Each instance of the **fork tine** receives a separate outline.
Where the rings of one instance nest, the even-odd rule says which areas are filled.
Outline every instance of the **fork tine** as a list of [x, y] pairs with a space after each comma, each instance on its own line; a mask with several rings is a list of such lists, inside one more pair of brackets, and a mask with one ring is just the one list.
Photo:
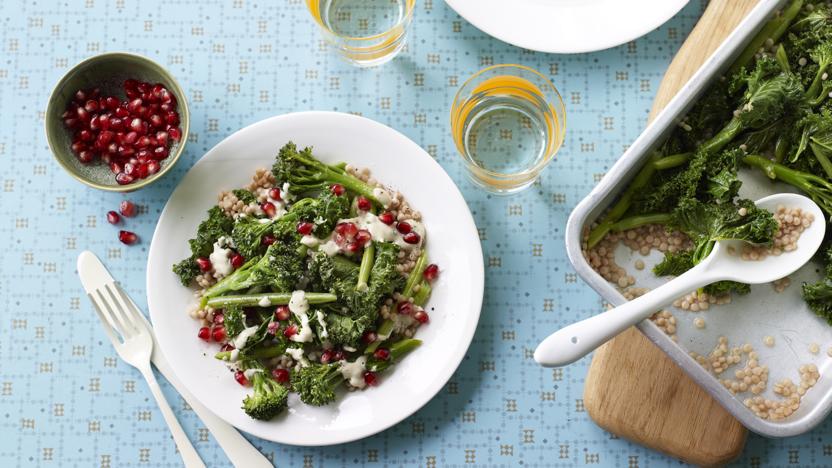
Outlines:
[[100, 296], [101, 300], [105, 307], [104, 311], [108, 317], [115, 330], [121, 335], [122, 339], [126, 341], [128, 334], [125, 326], [116, 313], [114, 304], [111, 303], [111, 300], [105, 292], [97, 288], [96, 293]]
[[130, 338], [136, 335], [139, 332], [133, 324], [133, 320], [128, 316], [121, 302], [117, 300], [116, 296], [113, 292], [109, 285], [105, 285], [104, 288], [112, 301], [112, 305], [114, 306], [115, 314], [123, 325], [125, 338]]
[[126, 305], [126, 309], [133, 314], [134, 322], [135, 327], [141, 332], [151, 332], [152, 330], [148, 325], [141, 311], [131, 298], [121, 286], [118, 282], [113, 283], [113, 288], [117, 295]]
[[94, 309], [101, 322], [106, 334], [111, 341], [114, 346], [118, 349], [118, 347], [121, 343], [112, 326], [108, 320], [105, 316], [98, 301], [93, 294], [88, 294], [94, 306]]
[[135, 308], [131, 306], [131, 301], [127, 300], [127, 294], [115, 283], [111, 283], [106, 286], [107, 288], [114, 297], [124, 313], [125, 318], [126, 320], [136, 333], [141, 333], [145, 331], [143, 324], [138, 316], [136, 315], [141, 313]]

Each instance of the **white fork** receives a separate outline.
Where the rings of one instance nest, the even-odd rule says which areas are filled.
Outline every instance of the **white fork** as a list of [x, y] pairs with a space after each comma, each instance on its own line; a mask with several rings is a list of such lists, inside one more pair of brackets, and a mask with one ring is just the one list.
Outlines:
[[119, 355], [124, 361], [137, 368], [145, 378], [171, 432], [186, 468], [205, 468], [204, 464], [182, 428], [162, 392], [151, 369], [150, 360], [153, 349], [153, 339], [150, 330], [140, 316], [141, 314], [114, 283], [108, 283], [88, 292], [107, 335]]

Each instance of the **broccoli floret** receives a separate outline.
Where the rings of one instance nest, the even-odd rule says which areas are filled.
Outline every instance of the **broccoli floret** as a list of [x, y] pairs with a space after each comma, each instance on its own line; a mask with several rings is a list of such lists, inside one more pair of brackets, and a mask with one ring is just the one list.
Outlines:
[[272, 419], [287, 408], [288, 392], [287, 388], [281, 385], [261, 371], [257, 372], [253, 375], [253, 383], [254, 393], [245, 397], [242, 408], [250, 417], [260, 420], [267, 421]]
[[229, 306], [224, 309], [223, 322], [228, 337], [235, 337], [246, 328], [246, 317], [241, 307], [233, 306]]
[[271, 171], [277, 180], [289, 183], [291, 193], [301, 193], [315, 191], [322, 191], [334, 184], [339, 184], [351, 191], [364, 196], [377, 203], [381, 204], [373, 193], [373, 187], [350, 175], [341, 166], [333, 165], [327, 165], [317, 160], [312, 154], [311, 148], [306, 148], [299, 152], [295, 144], [290, 142], [281, 148]]
[[375, 314], [370, 314], [355, 316], [348, 316], [332, 311], [324, 315], [327, 326], [328, 338], [326, 339], [335, 345], [346, 346], [357, 346], [363, 335], [373, 324], [376, 318]]
[[237, 199], [241, 201], [247, 205], [253, 203], [257, 201], [257, 199], [253, 192], [245, 189], [236, 189], [231, 192], [237, 197]]
[[264, 235], [271, 232], [273, 228], [273, 222], [261, 222], [258, 218], [248, 217], [239, 218], [232, 229], [232, 237], [236, 250], [247, 259], [259, 255], [263, 246], [262, 239]]
[[817, 315], [825, 320], [832, 325], [832, 281], [825, 279], [821, 281], [813, 284], [804, 283], [802, 287], [802, 295], [804, 300], [812, 311]]
[[340, 371], [340, 363], [333, 363], [329, 364], [313, 364], [296, 372], [293, 379], [293, 389], [299, 394], [301, 401], [307, 404], [315, 406], [321, 406], [330, 403], [335, 400], [335, 390], [339, 384], [343, 383], [343, 377]]
[[201, 272], [193, 257], [189, 257], [184, 259], [178, 263], [173, 265], [173, 271], [179, 278], [183, 286], [189, 286]]

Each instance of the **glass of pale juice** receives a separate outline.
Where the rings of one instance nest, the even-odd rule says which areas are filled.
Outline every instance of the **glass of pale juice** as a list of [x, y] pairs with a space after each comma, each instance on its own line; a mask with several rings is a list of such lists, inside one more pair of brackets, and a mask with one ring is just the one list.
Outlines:
[[488, 67], [475, 74], [462, 85], [453, 101], [450, 119], [453, 139], [474, 183], [491, 192], [499, 194], [516, 193], [532, 185], [549, 162], [553, 160], [564, 140], [566, 115], [564, 105], [559, 92], [549, 79], [533, 69], [519, 65], [506, 64]]
[[393, 59], [404, 47], [412, 19], [415, 0], [306, 0], [307, 6], [312, 16], [320, 28], [324, 39], [348, 62], [360, 67], [368, 67], [380, 65]]

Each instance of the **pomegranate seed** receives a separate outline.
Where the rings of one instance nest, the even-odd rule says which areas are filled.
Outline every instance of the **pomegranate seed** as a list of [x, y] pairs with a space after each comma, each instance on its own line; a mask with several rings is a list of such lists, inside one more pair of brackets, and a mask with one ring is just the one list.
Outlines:
[[100, 132], [97, 137], [96, 142], [104, 147], [106, 147], [113, 139], [116, 135], [111, 131], [104, 130]]
[[323, 364], [327, 364], [332, 361], [332, 360], [334, 356], [334, 352], [330, 349], [328, 349], [323, 351], [320, 358], [320, 362]]
[[111, 224], [115, 224], [119, 223], [121, 219], [119, 215], [114, 211], [109, 211], [106, 216], [107, 217], [107, 221]]
[[[122, 144], [128, 145], [132, 145], [136, 143], [139, 138], [138, 132], [134, 131], [129, 131], [131, 132], [126, 133], [122, 140]], [[132, 128], [132, 123], [131, 126]]]
[[265, 202], [260, 205], [261, 209], [269, 218], [273, 218], [276, 214], [276, 208], [274, 204], [270, 202]]
[[119, 106], [120, 102], [116, 97], [110, 96], [105, 98], [105, 104], [106, 108], [110, 110], [114, 110]]
[[136, 163], [135, 168], [136, 176], [142, 179], [146, 178], [149, 174], [148, 165], [147, 163]]
[[129, 158], [135, 154], [135, 150], [130, 146], [123, 146], [123, 145], [118, 147], [118, 155], [124, 158]]
[[425, 269], [423, 273], [424, 278], [429, 281], [433, 281], [437, 277], [439, 273], [439, 269], [438, 265], [434, 264], [429, 264]]
[[427, 313], [423, 310], [420, 310], [415, 313], [414, 312], [413, 318], [419, 322], [419, 323], [424, 324], [429, 322], [429, 317]]
[[114, 131], [120, 131], [124, 129], [124, 123], [122, 119], [118, 117], [114, 117], [109, 120], [110, 129]]
[[296, 326], [294, 325], [290, 325], [284, 330], [283, 334], [286, 338], [290, 338], [295, 335], [297, 334], [298, 330]]
[[128, 162], [128, 163], [125, 164], [123, 168], [123, 172], [128, 175], [134, 177], [138, 177], [138, 173], [134, 164]]
[[151, 87], [152, 86], [148, 83], [139, 81], [136, 88], [140, 93], [146, 93], [150, 91]]
[[366, 344], [370, 344], [376, 341], [378, 337], [377, 333], [375, 331], [369, 330], [362, 335], [362, 342]]
[[390, 351], [386, 348], [378, 348], [373, 354], [374, 358], [380, 360], [385, 361], [389, 359], [390, 357]]
[[151, 125], [154, 127], [158, 128], [163, 126], [164, 125], [164, 121], [160, 115], [156, 114], [152, 114], [148, 119]]
[[240, 268], [244, 263], [245, 261], [244, 257], [240, 254], [239, 253], [235, 253], [231, 258], [230, 262], [232, 266], [236, 269], [236, 268]]
[[200, 270], [204, 272], [207, 272], [212, 270], [212, 265], [209, 259], [205, 257], [199, 257], [195, 260]]
[[271, 235], [267, 234], [261, 238], [261, 244], [265, 246], [267, 246], [271, 245], [275, 242], [275, 238]]
[[354, 237], [358, 232], [358, 227], [353, 223], [346, 222], [344, 223], [340, 223], [336, 225], [335, 229], [337, 233], [350, 238]]
[[132, 183], [134, 180], [134, 178], [122, 172], [121, 172], [116, 175], [115, 179], [118, 184], [122, 185], [126, 185]]
[[136, 212], [136, 208], [135, 204], [128, 200], [123, 200], [120, 204], [119, 209], [121, 214], [127, 217], [131, 217], [135, 216]]
[[345, 192], [345, 188], [340, 184], [334, 184], [330, 186], [330, 191], [337, 196], [342, 196]]
[[96, 131], [100, 130], [99, 119], [100, 118], [98, 114], [94, 114], [89, 123], [90, 130]]
[[172, 139], [175, 141], [179, 141], [182, 135], [181, 132], [182, 131], [178, 128], [174, 127], [167, 130], [170, 137]]
[[162, 146], [157, 146], [153, 151], [153, 155], [154, 159], [159, 160], [165, 159], [169, 155], [169, 151], [166, 147]]
[[168, 132], [164, 131], [158, 131], [155, 136], [158, 145], [163, 145], [163, 146], [168, 144], [169, 136]]
[[272, 370], [272, 375], [275, 380], [279, 383], [288, 383], [290, 378], [290, 374], [286, 369], [276, 368]]
[[74, 96], [75, 101], [81, 103], [86, 101], [87, 99], [87, 93], [83, 90], [77, 90]]
[[129, 117], [130, 113], [125, 106], [118, 106], [120, 107], [116, 108], [114, 112], [116, 117], [122, 119]]
[[107, 156], [109, 157], [109, 155], [116, 154], [118, 151], [118, 144], [114, 142], [112, 142], [107, 146], [106, 150], [108, 154]]
[[369, 231], [361, 229], [363, 230], [359, 230], [355, 236], [355, 241], [358, 245], [363, 246], [370, 242], [372, 240], [372, 236]]
[[273, 321], [268, 323], [267, 328], [267, 333], [272, 336], [276, 335], [276, 334], [279, 329], [279, 322], [275, 322]]
[[117, 174], [122, 173], [123, 170], [122, 165], [116, 162], [110, 162], [109, 165], [110, 168], [112, 173]]
[[138, 86], [138, 81], [134, 79], [128, 79], [123, 83], [123, 87], [127, 90], [136, 90]]
[[234, 349], [235, 349], [234, 345], [230, 343], [224, 343], [220, 348], [221, 351], [230, 351]]
[[90, 130], [84, 129], [84, 130], [79, 131], [78, 136], [81, 141], [88, 142], [92, 141], [94, 139], [94, 135], [93, 134]]
[[127, 245], [132, 245], [138, 241], [138, 237], [135, 233], [124, 230], [120, 230], [118, 236], [119, 240], [123, 243]]
[[170, 125], [178, 125], [180, 121], [178, 113], [175, 111], [171, 111], [166, 114], [165, 119], [166, 123]]
[[76, 114], [79, 120], [85, 123], [88, 123], [91, 118], [91, 116], [89, 112], [84, 108], [80, 107], [76, 109]]
[[364, 211], [368, 211], [372, 208], [372, 204], [369, 199], [366, 198], [362, 196], [358, 196], [356, 201], [358, 209]]
[[132, 100], [127, 103], [127, 109], [130, 113], [134, 113], [134, 114], [142, 107], [143, 103], [142, 99], [141, 98], [137, 98]]
[[87, 100], [84, 106], [85, 110], [86, 110], [91, 113], [96, 112], [99, 110], [99, 105], [98, 101], [90, 99], [91, 100]]
[[82, 151], [88, 147], [84, 144], [84, 143], [79, 140], [78, 140], [74, 142], [73, 142], [71, 146], [72, 151], [76, 153], [78, 153]]
[[79, 119], [75, 118], [65, 118], [64, 121], [65, 126], [70, 129], [74, 129], [78, 127], [80, 123]]
[[107, 114], [103, 114], [105, 115], [100, 115], [98, 121], [99, 121], [99, 125], [102, 130], [109, 130], [110, 126], [110, 116]]
[[399, 221], [401, 222], [397, 223], [396, 228], [401, 234], [407, 234], [411, 232], [412, 230], [412, 226], [408, 223], [405, 221]]
[[212, 322], [213, 324], [220, 325], [224, 323], [224, 314], [221, 312], [215, 312], [212, 318]]
[[215, 327], [212, 331], [212, 339], [217, 342], [222, 342], [226, 340], [227, 336], [226, 331], [224, 326], [218, 326], [220, 327]]
[[402, 315], [410, 315], [412, 311], [413, 306], [411, 302], [406, 301], [404, 302], [400, 302], [397, 306], [397, 312]]
[[142, 132], [143, 127], [143, 123], [144, 123], [141, 118], [135, 117], [130, 122], [130, 129], [137, 133], [143, 134], [147, 132]]
[[404, 242], [408, 243], [409, 244], [417, 244], [421, 241], [421, 237], [418, 233], [414, 232], [410, 232], [406, 234], [403, 237]]
[[[145, 148], [149, 146], [150, 146], [151, 142], [150, 138], [146, 136], [141, 136], [143, 137], [138, 138], [135, 143], [136, 147], [141, 148]], [[130, 132], [133, 133], [135, 132]]]
[[358, 252], [361, 248], [360, 244], [356, 242], [351, 242], [346, 245], [346, 250], [349, 252], [354, 253]]
[[376, 372], [368, 371], [364, 373], [364, 381], [366, 385], [371, 386], [376, 386], [378, 382], [377, 381], [377, 376]]
[[210, 338], [211, 333], [209, 328], [207, 327], [201, 327], [198, 332], [198, 337], [204, 341], [208, 341]]
[[277, 188], [273, 188], [269, 190], [268, 194], [269, 198], [274, 199], [272, 200], [280, 201], [282, 200], [281, 195], [281, 190]]
[[245, 375], [246, 374], [242, 371], [239, 370], [234, 373], [234, 377], [237, 382], [242, 386], [248, 386], [250, 385], [249, 381]]
[[285, 321], [289, 319], [291, 314], [290, 309], [286, 305], [281, 305], [276, 308], [274, 315], [277, 320], [281, 321]]
[[346, 356], [343, 350], [338, 349], [333, 355], [333, 360], [335, 361], [339, 361], [347, 359], [346, 358]]
[[313, 223], [307, 222], [302, 222], [298, 224], [297, 228], [297, 232], [301, 234], [302, 235], [307, 235], [311, 234], [314, 228], [315, 227]]
[[155, 174], [160, 170], [161, 166], [159, 162], [157, 161], [148, 161], [146, 165], [147, 171], [149, 175]]
[[83, 150], [78, 153], [78, 158], [80, 162], [85, 163], [89, 163], [93, 161], [94, 159], [94, 153], [91, 151], [87, 150]]

